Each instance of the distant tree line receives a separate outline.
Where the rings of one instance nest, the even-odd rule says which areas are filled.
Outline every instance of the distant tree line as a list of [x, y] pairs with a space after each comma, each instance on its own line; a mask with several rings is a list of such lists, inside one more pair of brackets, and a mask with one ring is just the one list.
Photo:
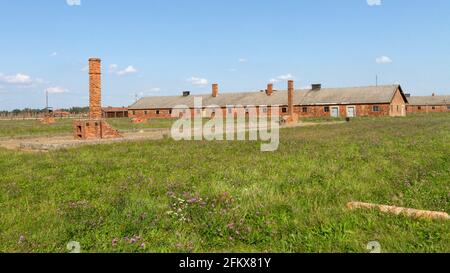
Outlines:
[[[38, 114], [42, 114], [47, 113], [47, 109], [38, 109], [26, 108], [24, 109], [15, 109], [11, 111], [8, 111], [4, 110], [0, 111], [0, 115], [18, 115], [33, 114], [31, 115]], [[58, 111], [68, 112], [72, 114], [81, 114], [88, 113], [89, 111], [89, 107], [70, 107], [72, 108], [58, 109]]]
[[81, 114], [88, 113], [89, 111], [89, 107], [72, 107], [68, 109], [58, 109], [61, 111], [67, 112], [75, 114]]

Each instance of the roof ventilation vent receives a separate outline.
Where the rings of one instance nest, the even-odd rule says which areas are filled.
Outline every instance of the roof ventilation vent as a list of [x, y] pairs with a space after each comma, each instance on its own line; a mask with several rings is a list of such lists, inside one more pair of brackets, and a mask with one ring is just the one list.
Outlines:
[[321, 90], [322, 89], [322, 85], [320, 84], [312, 84], [312, 90]]

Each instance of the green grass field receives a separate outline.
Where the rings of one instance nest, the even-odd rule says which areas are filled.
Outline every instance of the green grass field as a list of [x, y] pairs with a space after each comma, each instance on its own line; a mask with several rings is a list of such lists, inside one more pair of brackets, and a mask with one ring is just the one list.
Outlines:
[[[45, 153], [29, 153], [0, 149], [0, 252], [67, 252], [66, 246], [69, 241], [81, 242], [81, 252], [368, 252], [366, 247], [369, 241], [379, 241], [383, 252], [450, 252], [450, 221], [416, 220], [401, 216], [392, 216], [373, 211], [348, 211], [345, 206], [348, 201], [362, 201], [440, 211], [450, 212], [450, 114], [412, 116], [405, 118], [361, 118], [345, 124], [287, 129], [282, 130], [279, 151], [272, 153], [261, 153], [259, 142], [176, 142], [170, 139], [154, 141], [93, 146]], [[6, 136], [28, 134], [29, 129], [6, 125], [4, 121], [0, 125], [0, 135]], [[35, 125], [34, 131], [42, 134], [70, 131], [70, 124], [57, 124], [54, 131]], [[114, 126], [130, 129], [126, 121], [117, 121]]]

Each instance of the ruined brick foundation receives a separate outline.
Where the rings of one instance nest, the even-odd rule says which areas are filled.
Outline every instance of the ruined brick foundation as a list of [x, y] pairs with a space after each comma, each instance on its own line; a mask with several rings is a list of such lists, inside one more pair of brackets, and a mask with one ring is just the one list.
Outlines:
[[113, 128], [104, 120], [96, 120], [90, 119], [88, 120], [77, 120], [73, 122], [74, 130], [74, 137], [79, 140], [98, 139], [108, 139], [121, 137], [118, 131]]
[[42, 119], [40, 119], [41, 124], [47, 125], [54, 124], [56, 121], [54, 117], [49, 115], [44, 116]]

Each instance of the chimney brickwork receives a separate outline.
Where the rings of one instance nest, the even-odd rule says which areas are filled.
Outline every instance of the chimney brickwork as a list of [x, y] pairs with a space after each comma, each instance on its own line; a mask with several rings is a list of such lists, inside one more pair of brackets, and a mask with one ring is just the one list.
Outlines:
[[89, 119], [102, 119], [101, 92], [101, 60], [97, 58], [90, 58], [89, 61], [89, 94], [90, 100]]
[[294, 82], [293, 80], [289, 80], [288, 83], [288, 116], [284, 117], [284, 120], [286, 124], [293, 124], [297, 123], [299, 119], [299, 115], [295, 112], [295, 104], [294, 106], [295, 100], [295, 93]]
[[294, 114], [294, 82], [293, 80], [289, 80], [288, 83], [288, 110], [289, 116], [293, 116]]
[[105, 139], [122, 137], [121, 136], [118, 131], [113, 128], [103, 119], [102, 115], [101, 92], [101, 60], [97, 58], [90, 58], [89, 63], [89, 119], [85, 120], [75, 120], [73, 124], [74, 133], [74, 137], [79, 140], [96, 139]]
[[267, 94], [269, 96], [271, 96], [273, 93], [273, 84], [271, 83], [267, 85], [266, 95]]
[[212, 87], [212, 95], [213, 97], [217, 97], [219, 94], [219, 88], [218, 84], [213, 84]]

